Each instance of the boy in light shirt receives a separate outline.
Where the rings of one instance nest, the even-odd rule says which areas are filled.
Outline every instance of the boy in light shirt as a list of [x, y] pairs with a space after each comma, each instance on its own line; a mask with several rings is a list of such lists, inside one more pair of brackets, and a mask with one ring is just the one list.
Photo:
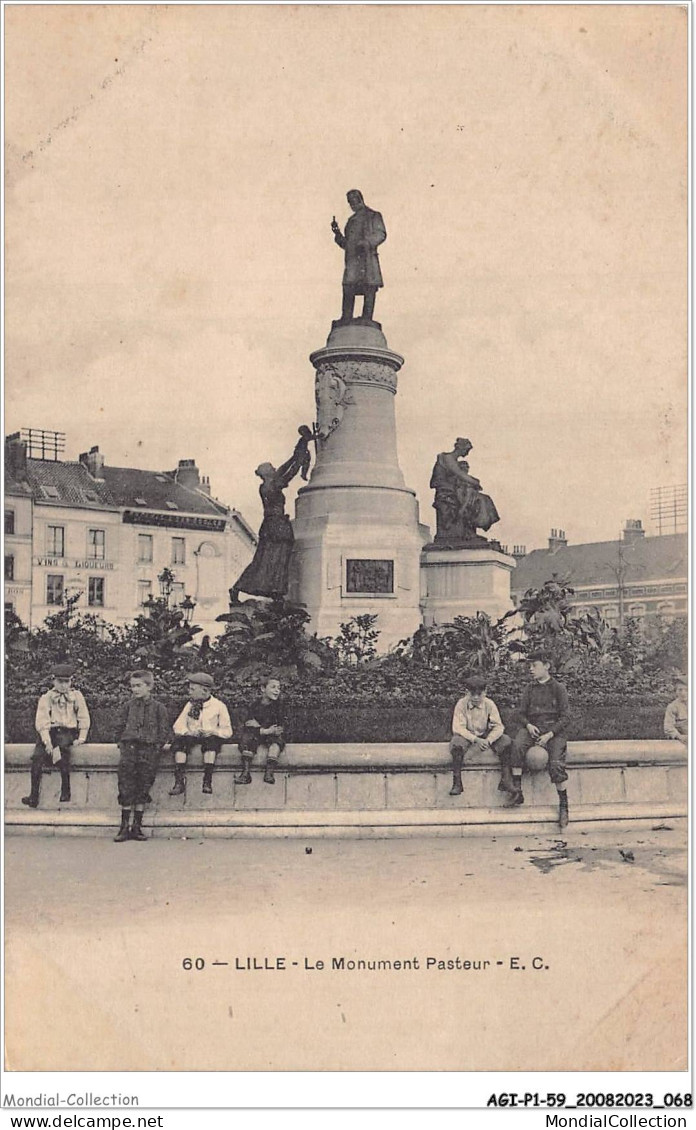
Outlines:
[[688, 685], [685, 678], [681, 677], [676, 679], [675, 692], [675, 699], [668, 704], [665, 712], [663, 725], [665, 737], [669, 739], [686, 743], [688, 736]]
[[[453, 764], [453, 785], [450, 791], [451, 797], [463, 793], [462, 768], [466, 753], [472, 748], [481, 753], [492, 748], [505, 766], [506, 762], [505, 754], [511, 745], [511, 740], [504, 732], [504, 728], [497, 705], [486, 694], [487, 682], [485, 677], [480, 675], [470, 675], [465, 682], [466, 693], [456, 704], [453, 716], [450, 748]], [[501, 780], [500, 788], [506, 787]]]
[[202, 793], [212, 794], [212, 779], [215, 762], [224, 741], [232, 737], [232, 727], [228, 710], [224, 703], [212, 695], [214, 681], [209, 674], [201, 672], [188, 675], [189, 691], [189, 700], [173, 726], [175, 737], [171, 747], [175, 760], [175, 780], [169, 796], [184, 794], [186, 787], [185, 769], [189, 751], [196, 745], [201, 745], [204, 765]]
[[90, 725], [90, 717], [84, 697], [80, 691], [72, 687], [73, 667], [68, 664], [58, 664], [52, 669], [53, 688], [39, 698], [35, 719], [35, 727], [39, 738], [31, 759], [31, 787], [29, 796], [21, 798], [24, 805], [35, 808], [39, 805], [42, 772], [55, 766], [60, 770], [61, 778], [60, 802], [69, 802], [71, 798], [70, 771], [72, 749], [86, 741]]

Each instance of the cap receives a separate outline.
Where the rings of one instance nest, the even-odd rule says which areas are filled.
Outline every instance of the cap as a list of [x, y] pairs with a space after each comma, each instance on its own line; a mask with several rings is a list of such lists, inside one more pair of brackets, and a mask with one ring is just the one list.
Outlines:
[[57, 664], [52, 669], [52, 675], [61, 678], [67, 678], [73, 676], [75, 668], [69, 664]]
[[192, 673], [187, 676], [187, 682], [197, 684], [208, 688], [212, 688], [214, 684], [214, 680], [209, 674], [202, 672]]

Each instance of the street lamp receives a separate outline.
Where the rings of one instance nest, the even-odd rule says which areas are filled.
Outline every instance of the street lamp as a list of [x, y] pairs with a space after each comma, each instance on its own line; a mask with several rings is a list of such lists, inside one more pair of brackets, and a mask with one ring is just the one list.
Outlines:
[[168, 607], [171, 594], [174, 582], [174, 575], [172, 571], [165, 567], [158, 576], [161, 598], [165, 601]]
[[179, 607], [182, 611], [184, 616], [184, 621], [187, 625], [190, 624], [193, 616], [193, 612], [196, 606], [196, 602], [187, 594], [184, 599], [179, 605]]

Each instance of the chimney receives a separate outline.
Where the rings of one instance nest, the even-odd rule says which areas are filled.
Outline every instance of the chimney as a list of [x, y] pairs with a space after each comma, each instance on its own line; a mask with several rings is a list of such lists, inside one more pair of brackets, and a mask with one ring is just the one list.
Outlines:
[[98, 446], [93, 446], [90, 451], [79, 455], [79, 462], [84, 465], [93, 479], [101, 481], [104, 481], [103, 468], [104, 470], [104, 456], [100, 452]]
[[9, 476], [16, 481], [25, 481], [27, 468], [27, 443], [21, 439], [21, 434], [16, 432], [6, 438], [5, 445], [5, 450], [6, 464]]
[[200, 485], [199, 489], [204, 493], [209, 496], [211, 496], [211, 489], [209, 476], [203, 476]]
[[625, 525], [623, 532], [623, 542], [631, 545], [645, 536], [645, 531], [642, 525], [642, 520], [638, 519], [627, 519]]
[[526, 557], [526, 545], [515, 545], [513, 549], [513, 557], [516, 559], [520, 559]]
[[551, 552], [555, 552], [562, 548], [567, 546], [567, 541], [565, 531], [561, 529], [552, 528], [548, 542], [548, 550]]
[[200, 488], [200, 477], [199, 470], [194, 459], [180, 459], [175, 474], [175, 481], [184, 487], [189, 489], [196, 490]]

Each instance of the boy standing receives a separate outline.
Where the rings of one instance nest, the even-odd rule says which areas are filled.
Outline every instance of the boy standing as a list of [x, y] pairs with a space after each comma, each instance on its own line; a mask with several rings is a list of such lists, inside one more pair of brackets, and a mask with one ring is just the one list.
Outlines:
[[[123, 709], [116, 727], [116, 735], [120, 751], [118, 771], [119, 801], [121, 808], [121, 825], [114, 841], [120, 843], [129, 839], [143, 841], [148, 838], [141, 829], [145, 804], [151, 800], [149, 792], [155, 780], [161, 750], [170, 738], [171, 730], [166, 707], [152, 697], [153, 675], [149, 670], [137, 670], [130, 675], [130, 687], [132, 696]], [[133, 826], [129, 829], [131, 810], [133, 810]]]
[[251, 784], [250, 764], [257, 750], [261, 750], [267, 756], [263, 781], [268, 784], [275, 784], [274, 771], [280, 755], [285, 748], [284, 733], [281, 705], [279, 701], [281, 690], [280, 681], [276, 678], [269, 678], [265, 683], [261, 697], [254, 702], [248, 712], [238, 747], [242, 756], [242, 771], [235, 779], [235, 784]]
[[31, 759], [31, 787], [29, 796], [21, 798], [24, 805], [35, 808], [39, 805], [41, 780], [44, 769], [49, 770], [55, 765], [59, 768], [61, 776], [61, 787], [60, 802], [71, 801], [70, 772], [72, 747], [84, 744], [90, 727], [90, 717], [84, 697], [80, 691], [72, 687], [73, 667], [68, 664], [58, 664], [52, 669], [53, 688], [39, 698], [35, 719], [35, 725], [39, 738]]
[[543, 652], [535, 652], [528, 657], [529, 669], [532, 681], [524, 690], [518, 711], [523, 726], [514, 737], [511, 751], [512, 787], [507, 803], [508, 807], [524, 804], [522, 789], [522, 776], [525, 754], [533, 745], [540, 745], [547, 749], [549, 758], [548, 769], [551, 780], [556, 786], [559, 799], [559, 826], [562, 831], [568, 824], [569, 818], [565, 761], [567, 748], [566, 734], [569, 720], [569, 701], [565, 686], [550, 675], [550, 659]]
[[688, 736], [688, 686], [685, 678], [679, 677], [676, 681], [674, 700], [669, 703], [665, 711], [663, 729], [666, 738], [686, 743]]
[[451, 796], [461, 795], [462, 791], [462, 767], [466, 753], [472, 747], [480, 753], [492, 748], [503, 764], [512, 741], [505, 733], [497, 705], [485, 695], [487, 684], [485, 677], [478, 675], [470, 675], [465, 682], [466, 693], [456, 704], [453, 716], [450, 748], [453, 764], [453, 785], [450, 791]]
[[199, 672], [188, 676], [189, 700], [174, 724], [175, 739], [170, 748], [175, 756], [175, 780], [169, 796], [183, 795], [186, 787], [185, 769], [188, 755], [193, 746], [200, 745], [202, 750], [204, 765], [202, 793], [212, 794], [212, 777], [216, 758], [224, 741], [232, 737], [232, 726], [227, 708], [223, 702], [212, 695], [213, 679], [208, 673]]

